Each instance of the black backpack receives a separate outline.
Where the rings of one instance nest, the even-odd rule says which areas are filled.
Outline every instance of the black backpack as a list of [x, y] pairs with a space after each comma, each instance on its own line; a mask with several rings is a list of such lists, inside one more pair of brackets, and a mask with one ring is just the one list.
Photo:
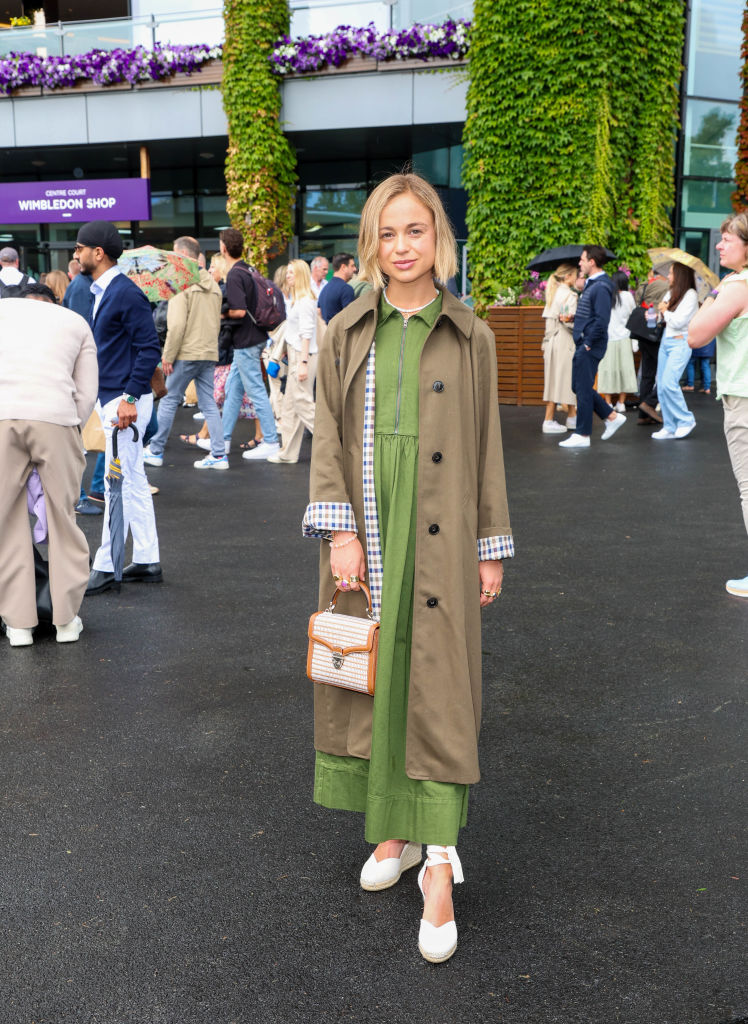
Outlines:
[[0, 281], [0, 299], [11, 297], [18, 297], [26, 286], [30, 279], [29, 275], [24, 274], [20, 282], [15, 285], [7, 285]]
[[[246, 309], [255, 326], [266, 331], [271, 331], [278, 327], [286, 318], [285, 303], [283, 295], [279, 288], [270, 280], [264, 277], [251, 267], [248, 272], [254, 282], [255, 290], [255, 307], [254, 311]], [[245, 267], [241, 267], [240, 269], [246, 273]]]

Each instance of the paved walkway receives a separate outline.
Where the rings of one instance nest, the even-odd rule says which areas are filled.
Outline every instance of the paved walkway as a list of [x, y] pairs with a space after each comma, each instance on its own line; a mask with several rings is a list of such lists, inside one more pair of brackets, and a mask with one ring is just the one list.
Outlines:
[[[456, 897], [461, 946], [449, 965], [426, 966], [415, 946], [421, 904], [413, 873], [394, 889], [377, 895], [360, 891], [356, 877], [368, 852], [357, 817], [321, 811], [311, 803], [311, 685], [304, 676], [306, 621], [315, 601], [316, 545], [299, 536], [309, 464], [275, 467], [232, 459], [229, 473], [199, 473], [190, 466], [197, 454], [171, 441], [163, 469], [148, 471], [162, 489], [156, 500], [166, 582], [85, 600], [82, 641], [67, 647], [42, 638], [29, 650], [0, 645], [0, 723], [3, 778], [2, 939], [0, 1024], [309, 1024], [315, 1022], [466, 1024], [719, 1024], [748, 1018], [746, 954], [746, 705], [748, 604], [724, 593], [724, 579], [748, 573], [748, 548], [715, 402], [699, 395], [688, 398], [700, 424], [688, 440], [660, 445], [632, 420], [611, 441], [568, 453], [540, 431], [541, 410], [503, 408], [509, 495], [518, 549], [499, 605], [485, 613], [485, 715], [481, 740], [484, 781], [474, 789], [461, 851], [467, 881]], [[192, 424], [186, 412], [179, 412], [173, 436]], [[93, 542], [101, 520], [83, 522]]]

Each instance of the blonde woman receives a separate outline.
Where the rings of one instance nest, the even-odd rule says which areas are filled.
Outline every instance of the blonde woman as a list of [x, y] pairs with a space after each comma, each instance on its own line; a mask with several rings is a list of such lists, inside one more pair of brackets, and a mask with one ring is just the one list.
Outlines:
[[69, 284], [69, 280], [66, 273], [60, 270], [52, 270], [46, 276], [45, 284], [53, 291], [59, 305], [61, 305], [66, 291]]
[[[546, 288], [546, 303], [543, 314], [546, 324], [543, 346], [545, 374], [543, 399], [546, 404], [542, 433], [562, 433], [576, 426], [576, 397], [572, 389], [572, 365], [575, 348], [572, 333], [572, 324], [577, 302], [577, 294], [573, 289], [579, 269], [574, 264], [561, 264], [549, 278]], [[555, 420], [555, 412], [557, 403], [567, 408], [566, 426]]]
[[313, 434], [315, 417], [314, 389], [317, 367], [317, 355], [316, 328], [317, 324], [316, 299], [312, 290], [310, 271], [305, 260], [297, 259], [289, 263], [286, 273], [286, 283], [289, 295], [287, 318], [285, 322], [285, 337], [288, 366], [285, 392], [282, 405], [280, 430], [282, 441], [281, 449], [266, 460], [272, 463], [297, 463], [305, 426]]
[[[419, 934], [419, 951], [430, 963], [448, 960], [458, 945], [451, 886], [464, 879], [456, 848], [459, 830], [466, 824], [468, 788], [479, 779], [477, 742], [481, 699], [480, 609], [494, 603], [502, 588], [502, 558], [514, 554], [507, 508], [499, 419], [495, 342], [491, 329], [439, 284], [455, 274], [455, 240], [435, 188], [415, 174], [396, 174], [377, 185], [362, 210], [358, 251], [362, 275], [374, 286], [330, 321], [320, 356], [309, 503], [304, 518], [304, 535], [331, 542], [321, 545], [319, 602], [324, 609], [337, 586], [339, 613], [361, 616], [364, 605], [358, 582], [367, 578], [380, 628], [375, 692], [373, 697], [326, 685], [315, 685], [315, 801], [328, 808], [364, 812], [366, 840], [378, 845], [361, 870], [360, 885], [371, 893], [396, 884], [404, 872], [422, 863], [422, 843], [429, 845], [418, 879], [424, 902]], [[400, 923], [393, 927], [393, 954], [399, 943]]]

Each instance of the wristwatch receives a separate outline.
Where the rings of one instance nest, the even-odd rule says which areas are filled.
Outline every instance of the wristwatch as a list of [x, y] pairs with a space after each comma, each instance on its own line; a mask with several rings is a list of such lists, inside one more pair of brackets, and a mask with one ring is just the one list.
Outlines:
[[125, 393], [123, 395], [123, 399], [126, 403], [131, 404], [136, 404], [137, 400], [136, 397]]

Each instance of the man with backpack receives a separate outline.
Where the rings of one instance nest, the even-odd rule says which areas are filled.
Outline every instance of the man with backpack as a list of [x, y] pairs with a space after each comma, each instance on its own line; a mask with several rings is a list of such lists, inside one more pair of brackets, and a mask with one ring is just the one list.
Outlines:
[[28, 275], [22, 273], [19, 268], [19, 254], [13, 247], [5, 247], [0, 250], [0, 298], [19, 297], [25, 288], [30, 279]]
[[263, 441], [256, 447], [241, 453], [246, 460], [266, 460], [281, 449], [272, 411], [263, 378], [260, 358], [262, 350], [267, 344], [268, 330], [280, 323], [285, 316], [282, 297], [272, 284], [250, 268], [241, 257], [244, 245], [241, 231], [231, 228], [220, 231], [220, 252], [227, 262], [226, 293], [229, 319], [235, 322], [233, 335], [234, 357], [226, 383], [223, 413], [223, 432], [226, 455], [229, 453], [232, 433], [239, 413], [243, 392], [247, 394], [254, 406], [262, 429]]

